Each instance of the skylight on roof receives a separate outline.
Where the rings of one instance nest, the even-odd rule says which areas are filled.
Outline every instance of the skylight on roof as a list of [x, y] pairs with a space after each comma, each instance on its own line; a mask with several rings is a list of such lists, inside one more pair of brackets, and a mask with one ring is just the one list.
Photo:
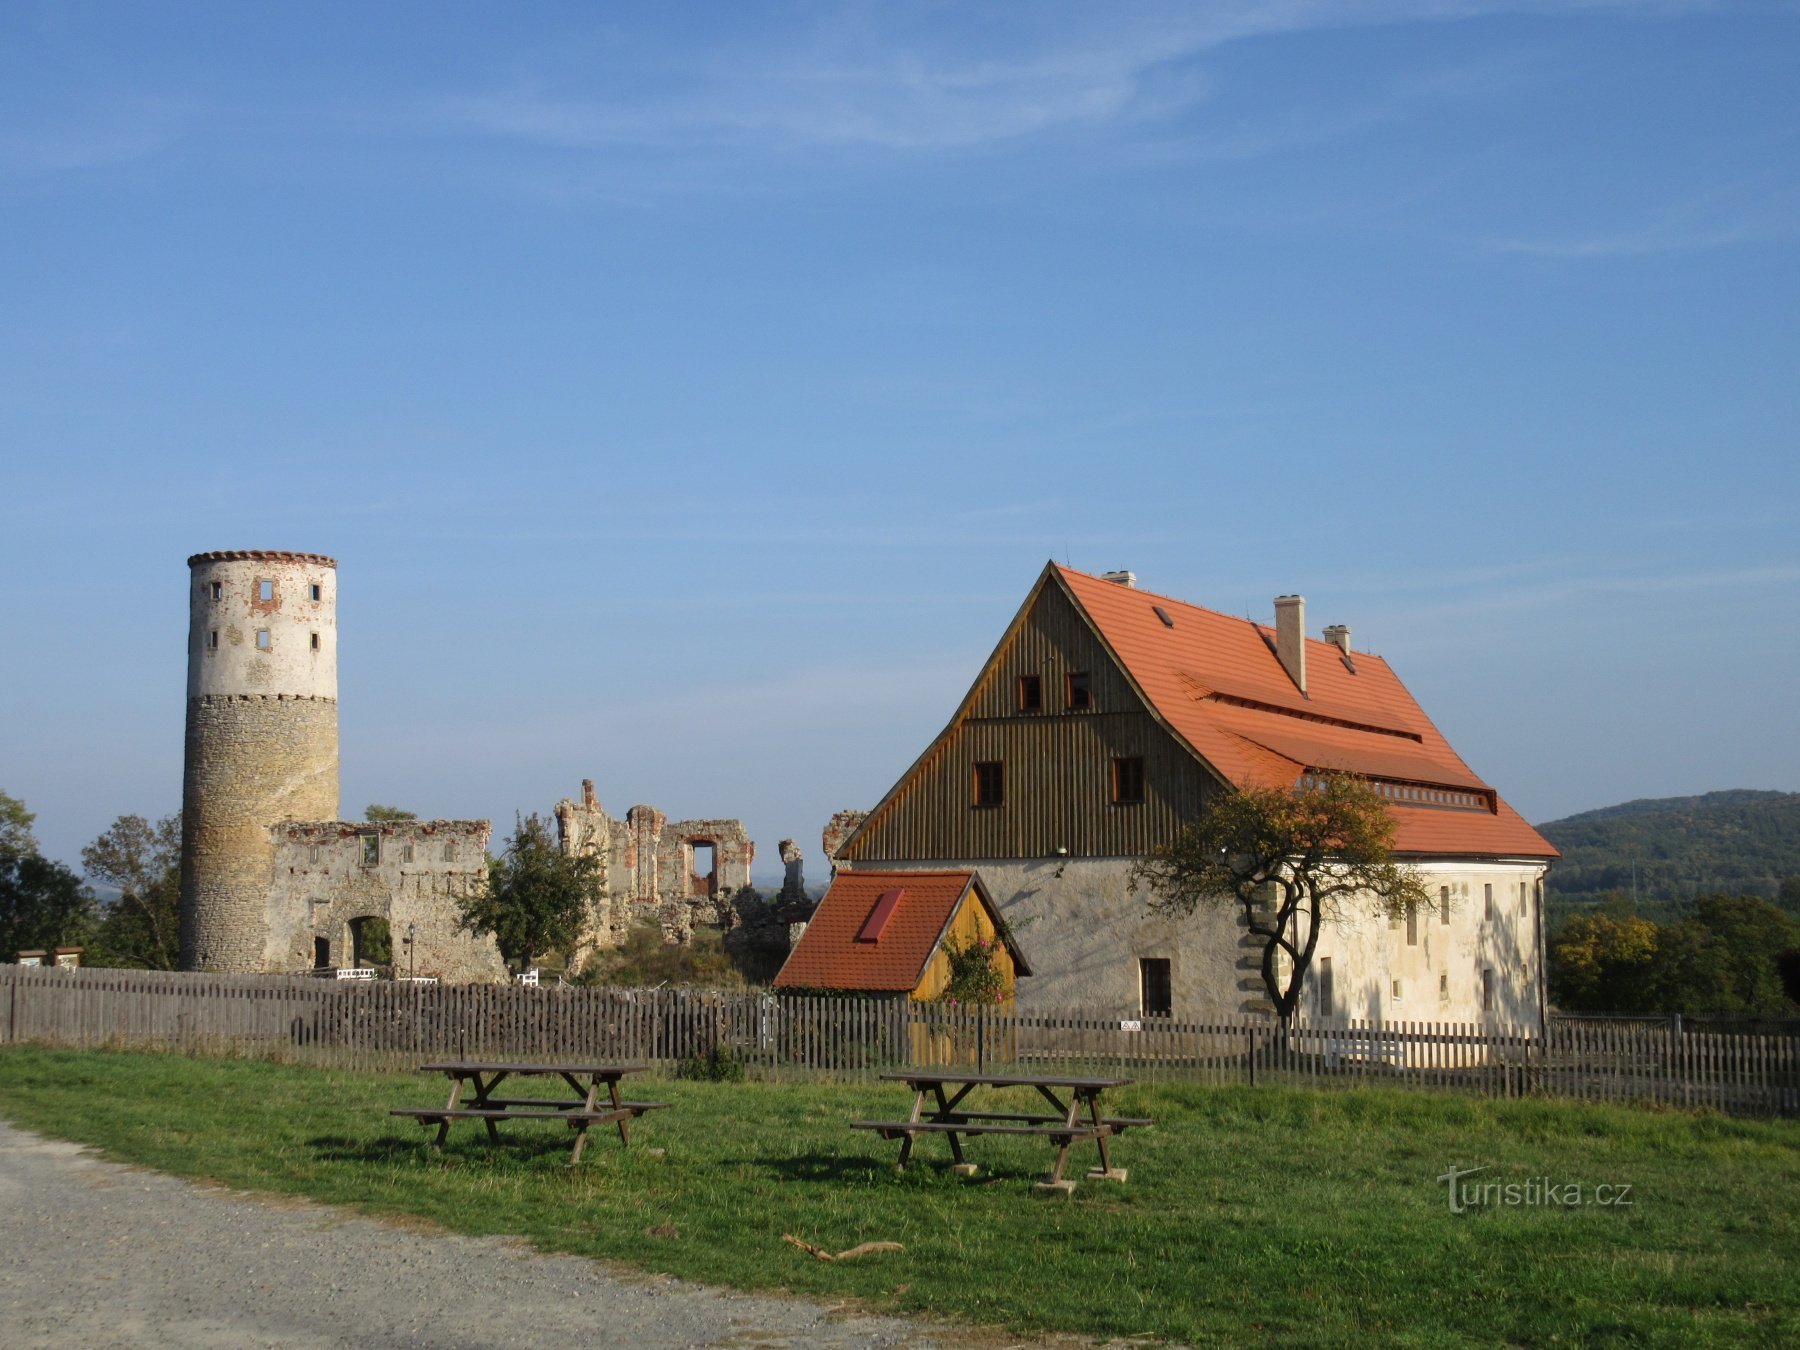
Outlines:
[[1171, 629], [1175, 626], [1174, 620], [1165, 608], [1160, 605], [1154, 605], [1152, 608], [1164, 626]]
[[873, 943], [877, 942], [891, 919], [904, 893], [904, 888], [893, 888], [880, 894], [858, 933], [855, 941]]

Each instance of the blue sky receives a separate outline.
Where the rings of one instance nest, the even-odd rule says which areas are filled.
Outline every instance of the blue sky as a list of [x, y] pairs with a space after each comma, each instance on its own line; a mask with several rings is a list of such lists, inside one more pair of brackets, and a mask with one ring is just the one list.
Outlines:
[[1800, 97], [1797, 5], [1359, 0], [1160, 4], [33, 4], [0, 7], [0, 607], [0, 787], [30, 803], [46, 851], [69, 860], [117, 814], [179, 807], [187, 554], [215, 548], [283, 547], [339, 557], [344, 802], [510, 821], [596, 780], [606, 806], [745, 818], [770, 872], [781, 836], [798, 837], [818, 878], [818, 828], [835, 808], [872, 805], [944, 722], [1046, 559], [1137, 571], [1145, 587], [1261, 619], [1284, 591], [1388, 658], [1469, 762], [1534, 821], [1627, 799], [1741, 786], [1800, 789], [1800, 467]]

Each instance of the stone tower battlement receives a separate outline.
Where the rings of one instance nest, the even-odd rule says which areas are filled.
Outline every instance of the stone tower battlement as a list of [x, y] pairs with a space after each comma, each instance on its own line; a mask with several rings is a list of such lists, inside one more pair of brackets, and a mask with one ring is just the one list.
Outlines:
[[275, 864], [270, 822], [286, 820], [335, 820], [340, 811], [335, 610], [338, 565], [324, 555], [270, 550], [229, 550], [190, 556], [189, 629], [182, 858], [182, 963], [185, 968], [248, 973], [268, 968], [270, 888]]

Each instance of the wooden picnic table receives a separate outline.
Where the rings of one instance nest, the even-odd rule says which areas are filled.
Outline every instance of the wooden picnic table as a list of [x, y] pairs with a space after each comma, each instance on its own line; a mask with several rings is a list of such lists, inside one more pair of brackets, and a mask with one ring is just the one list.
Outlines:
[[[579, 1162], [590, 1125], [616, 1122], [622, 1145], [629, 1145], [629, 1123], [650, 1110], [666, 1109], [667, 1103], [622, 1100], [618, 1084], [625, 1075], [645, 1070], [642, 1064], [607, 1064], [581, 1063], [556, 1064], [457, 1060], [424, 1064], [419, 1071], [444, 1073], [450, 1080], [449, 1101], [441, 1108], [395, 1108], [389, 1114], [417, 1118], [421, 1124], [437, 1123], [438, 1131], [432, 1146], [441, 1150], [453, 1120], [476, 1119], [484, 1121], [491, 1142], [499, 1142], [498, 1123], [503, 1120], [550, 1119], [566, 1121], [575, 1133], [570, 1166]], [[501, 1097], [494, 1094], [511, 1077], [560, 1077], [573, 1095], [565, 1097]], [[473, 1100], [464, 1105], [464, 1087], [473, 1089]]]
[[[1051, 1174], [1037, 1185], [1040, 1190], [1071, 1192], [1076, 1184], [1062, 1177], [1070, 1151], [1076, 1140], [1092, 1140], [1098, 1148], [1101, 1166], [1088, 1170], [1087, 1178], [1126, 1181], [1127, 1170], [1113, 1167], [1108, 1148], [1108, 1138], [1128, 1128], [1150, 1126], [1150, 1118], [1103, 1116], [1098, 1102], [1106, 1089], [1129, 1085], [1131, 1079], [1029, 1074], [981, 1074], [948, 1069], [918, 1069], [880, 1075], [883, 1081], [904, 1082], [916, 1092], [911, 1114], [906, 1121], [854, 1121], [851, 1128], [871, 1130], [886, 1139], [902, 1139], [898, 1167], [905, 1168], [917, 1137], [941, 1133], [948, 1141], [955, 1171], [972, 1175], [976, 1168], [963, 1157], [962, 1138], [989, 1133], [1046, 1137], [1059, 1146]], [[1054, 1109], [1055, 1114], [968, 1110], [962, 1104], [978, 1088], [1030, 1087]]]

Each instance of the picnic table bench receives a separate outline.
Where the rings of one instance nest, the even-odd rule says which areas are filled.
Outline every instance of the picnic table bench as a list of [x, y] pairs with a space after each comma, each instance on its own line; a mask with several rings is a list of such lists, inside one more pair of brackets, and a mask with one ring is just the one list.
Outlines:
[[[1087, 1177], [1125, 1182], [1128, 1171], [1112, 1166], [1107, 1140], [1129, 1128], [1151, 1126], [1150, 1118], [1101, 1115], [1099, 1100], [1105, 1089], [1129, 1085], [1131, 1079], [1040, 1075], [976, 1074], [952, 1070], [912, 1070], [880, 1075], [883, 1081], [904, 1082], [916, 1092], [908, 1120], [853, 1120], [852, 1128], [872, 1131], [885, 1139], [902, 1141], [897, 1167], [905, 1168], [917, 1138], [938, 1133], [948, 1140], [955, 1171], [972, 1175], [976, 1168], [963, 1157], [962, 1138], [989, 1134], [1045, 1137], [1058, 1146], [1054, 1168], [1037, 1189], [1069, 1193], [1076, 1185], [1062, 1176], [1073, 1144], [1078, 1140], [1096, 1143], [1101, 1165], [1088, 1171]], [[1056, 1113], [969, 1110], [962, 1104], [977, 1088], [1030, 1087], [1046, 1100]], [[1068, 1094], [1067, 1102], [1056, 1094], [1060, 1091]]]
[[[649, 1111], [666, 1109], [668, 1103], [621, 1100], [619, 1082], [627, 1074], [644, 1071], [643, 1064], [549, 1064], [458, 1060], [422, 1064], [420, 1072], [441, 1072], [450, 1079], [449, 1099], [443, 1107], [395, 1108], [389, 1114], [417, 1119], [422, 1125], [437, 1124], [438, 1132], [431, 1146], [441, 1150], [453, 1120], [483, 1120], [491, 1142], [499, 1142], [498, 1123], [503, 1120], [548, 1119], [565, 1121], [575, 1132], [570, 1166], [579, 1162], [590, 1126], [616, 1122], [622, 1145], [629, 1146], [629, 1123]], [[511, 1077], [559, 1077], [574, 1095], [563, 1097], [500, 1097], [495, 1092]], [[473, 1089], [473, 1098], [467, 1106], [462, 1103], [465, 1086]]]

